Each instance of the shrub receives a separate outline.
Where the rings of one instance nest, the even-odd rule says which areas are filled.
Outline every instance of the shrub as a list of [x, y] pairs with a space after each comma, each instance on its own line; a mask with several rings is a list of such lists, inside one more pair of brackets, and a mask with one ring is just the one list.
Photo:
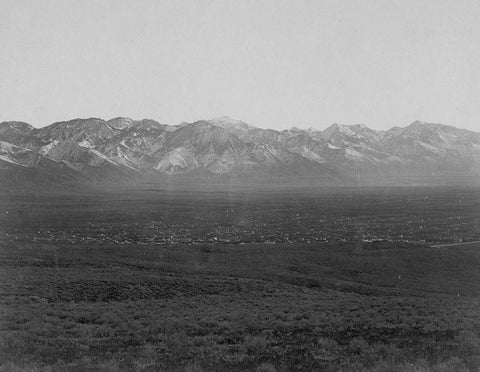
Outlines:
[[459, 334], [455, 339], [456, 342], [460, 345], [464, 347], [470, 348], [474, 350], [480, 350], [480, 339], [475, 333], [470, 330], [464, 330], [459, 333]]
[[340, 351], [340, 348], [337, 342], [334, 340], [322, 337], [318, 339], [317, 343], [312, 351], [312, 355], [314, 359], [319, 360], [332, 360], [336, 359]]
[[374, 351], [377, 356], [378, 356], [380, 360], [396, 361], [400, 359], [402, 354], [401, 350], [396, 347], [395, 345], [391, 344], [387, 344], [379, 343], [381, 344], [376, 344], [374, 347]]
[[256, 368], [256, 372], [277, 372], [275, 366], [269, 363], [262, 363]]
[[372, 347], [362, 338], [358, 337], [353, 339], [349, 342], [349, 349], [353, 354], [360, 355], [364, 355], [371, 352], [372, 351]]
[[407, 363], [399, 364], [392, 360], [387, 360], [383, 359], [377, 362], [373, 367], [368, 369], [368, 371], [379, 372], [468, 372], [469, 370], [460, 359], [455, 357], [447, 360], [447, 361], [432, 365], [423, 359], [418, 360], [414, 363]]
[[334, 340], [322, 337], [317, 340], [317, 345], [319, 350], [328, 351], [337, 351], [339, 347], [337, 342]]
[[177, 332], [170, 334], [166, 335], [165, 340], [166, 345], [172, 356], [177, 359], [181, 359], [185, 358], [188, 351], [189, 345], [189, 339], [187, 335], [184, 331], [179, 331], [181, 332]]
[[116, 359], [117, 358], [113, 358], [107, 361], [103, 361], [103, 362], [99, 364], [99, 370], [106, 372], [112, 372], [119, 371], [120, 369], [120, 360]]
[[6, 363], [8, 364], [0, 365], [0, 372], [40, 372], [38, 371], [45, 372], [49, 372], [53, 371], [53, 369], [49, 367], [45, 367], [41, 368], [37, 366], [33, 365], [27, 366], [20, 366], [13, 363]]
[[194, 362], [188, 365], [184, 368], [183, 372], [203, 372], [204, 370], [201, 365], [200, 362], [196, 361], [194, 361]]
[[269, 344], [269, 342], [266, 337], [259, 335], [255, 336], [247, 335], [244, 340], [243, 344], [247, 352], [251, 354], [260, 354], [264, 353], [267, 348]]
[[468, 372], [469, 370], [465, 365], [462, 360], [456, 357], [453, 357], [444, 362], [437, 364], [434, 369], [435, 372], [449, 372], [453, 371], [458, 372]]
[[432, 369], [428, 362], [424, 359], [420, 359], [413, 363], [406, 363], [400, 366], [399, 369], [406, 372], [432, 372]]

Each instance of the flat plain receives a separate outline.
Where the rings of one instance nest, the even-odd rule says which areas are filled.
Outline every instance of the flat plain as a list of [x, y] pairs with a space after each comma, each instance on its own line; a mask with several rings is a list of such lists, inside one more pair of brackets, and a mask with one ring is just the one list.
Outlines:
[[198, 191], [159, 189], [112, 190], [102, 193], [39, 195], [12, 194], [0, 196], [0, 370], [32, 370], [245, 371], [467, 371], [480, 369], [480, 244], [437, 246], [480, 240], [480, 190], [469, 188], [404, 187], [379, 189], [265, 190]]

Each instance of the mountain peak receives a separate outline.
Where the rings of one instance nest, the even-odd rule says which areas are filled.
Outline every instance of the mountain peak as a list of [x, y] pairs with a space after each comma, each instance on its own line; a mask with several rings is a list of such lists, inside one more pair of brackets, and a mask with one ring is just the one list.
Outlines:
[[84, 124], [82, 123], [97, 122], [105, 122], [105, 120], [101, 118], [95, 117], [91, 117], [87, 118], [78, 118], [67, 121], [67, 123], [79, 123]]
[[403, 129], [410, 131], [425, 131], [423, 130], [432, 131], [442, 131], [455, 132], [459, 130], [459, 129], [453, 126], [437, 123], [428, 123], [423, 121], [417, 120], [404, 128]]
[[225, 129], [232, 129], [249, 130], [255, 128], [251, 126], [240, 120], [233, 119], [225, 115], [223, 116], [218, 117], [208, 120], [208, 122], [216, 126], [221, 127]]
[[424, 128], [433, 127], [434, 125], [423, 121], [417, 120], [415, 120], [415, 121], [404, 127], [404, 129], [419, 130]]
[[230, 122], [237, 123], [242, 121], [236, 119], [232, 119], [232, 118], [226, 115], [222, 115], [211, 119], [210, 121], [215, 121]]
[[326, 128], [322, 133], [322, 137], [323, 135], [324, 139], [328, 140], [333, 136], [338, 133], [345, 134], [351, 136], [355, 134], [348, 128], [348, 126], [336, 123], [335, 123]]
[[25, 122], [17, 121], [6, 121], [0, 123], [0, 127], [5, 127], [14, 128], [20, 130], [31, 130], [35, 128], [31, 125]]
[[[255, 178], [263, 176], [294, 176], [316, 177], [320, 180], [357, 178], [360, 171], [367, 181], [375, 174], [380, 183], [392, 177], [426, 177], [441, 171], [447, 174], [465, 174], [480, 177], [480, 134], [448, 126], [417, 121], [403, 128], [397, 127], [385, 132], [370, 129], [363, 124], [347, 125], [335, 123], [323, 131], [294, 128], [284, 131], [256, 128], [226, 116], [174, 126], [169, 126], [149, 119], [135, 120], [122, 116], [107, 121], [97, 118], [77, 119], [55, 123], [40, 129], [35, 129], [28, 124], [20, 122], [9, 122], [0, 124], [0, 140], [9, 144], [0, 144], [0, 168], [14, 171], [20, 165], [32, 168], [47, 166], [76, 176], [89, 178], [112, 179], [127, 177], [154, 177], [197, 170], [217, 175], [221, 174]], [[103, 172], [107, 169], [112, 172], [111, 176]]]
[[125, 129], [131, 127], [134, 121], [132, 119], [124, 117], [117, 117], [111, 119], [107, 121], [107, 124], [112, 127], [120, 130]]
[[35, 128], [31, 125], [24, 122], [11, 121], [5, 122], [0, 123], [0, 140], [16, 144], [21, 143], [22, 139], [29, 135], [33, 132]]
[[425, 121], [416, 120], [409, 125], [410, 126], [416, 126], [428, 124], [429, 123], [423, 122]]

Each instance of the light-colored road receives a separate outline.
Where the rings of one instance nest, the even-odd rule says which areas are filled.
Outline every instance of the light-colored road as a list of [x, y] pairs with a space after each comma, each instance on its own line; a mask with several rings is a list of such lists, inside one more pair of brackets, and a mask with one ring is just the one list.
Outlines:
[[443, 244], [430, 246], [435, 248], [446, 247], [459, 246], [464, 245], [479, 244], [480, 242], [480, 241], [473, 241], [471, 242], [467, 242], [457, 243]]

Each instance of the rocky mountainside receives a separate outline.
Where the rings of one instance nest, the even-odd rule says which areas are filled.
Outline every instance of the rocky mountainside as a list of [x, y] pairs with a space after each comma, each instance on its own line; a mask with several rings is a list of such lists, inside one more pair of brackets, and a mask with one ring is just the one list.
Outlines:
[[440, 124], [431, 124], [417, 121], [403, 128], [394, 127], [386, 131], [375, 131], [363, 125], [346, 125], [334, 124], [322, 131], [312, 129], [304, 130], [296, 128], [282, 131], [258, 128], [227, 117], [211, 119], [171, 126], [151, 120], [134, 120], [126, 118], [117, 118], [106, 121], [98, 118], [78, 119], [55, 123], [39, 129], [22, 122], [0, 122], [0, 183], [8, 188], [27, 183], [69, 185], [145, 182], [160, 182], [166, 179], [226, 181], [241, 183], [276, 182], [280, 180], [294, 184], [373, 185], [416, 183], [476, 183], [480, 177], [480, 133], [474, 132]]

